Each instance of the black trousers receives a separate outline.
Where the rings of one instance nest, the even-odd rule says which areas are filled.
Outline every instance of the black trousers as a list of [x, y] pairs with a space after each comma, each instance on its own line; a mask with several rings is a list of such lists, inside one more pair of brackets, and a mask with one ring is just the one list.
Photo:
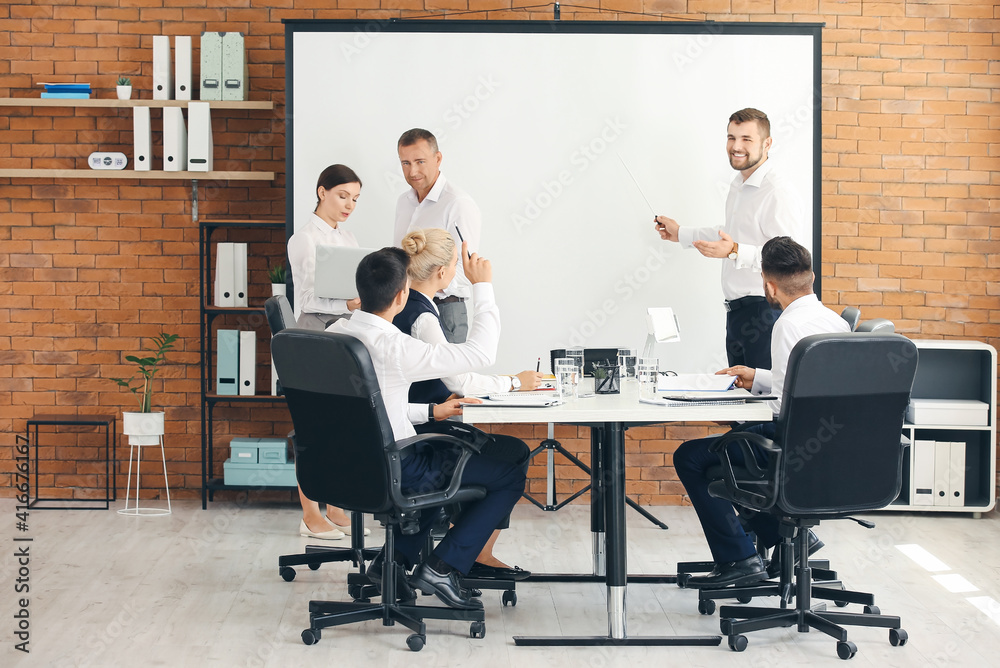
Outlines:
[[765, 299], [747, 303], [741, 308], [727, 312], [726, 347], [729, 366], [743, 365], [752, 368], [771, 369], [770, 343], [773, 325], [782, 311], [776, 309], [772, 309]]
[[[462, 484], [482, 486], [487, 490], [484, 498], [464, 504], [461, 515], [454, 519], [454, 524], [434, 550], [436, 556], [462, 573], [466, 574], [494, 530], [509, 513], [523, 493], [525, 482], [525, 473], [522, 465], [504, 461], [482, 454], [476, 454], [469, 459], [462, 476]], [[445, 449], [428, 446], [402, 461], [402, 485], [404, 489], [439, 489], [444, 486], [447, 472], [453, 469], [458, 453]], [[427, 537], [436, 517], [436, 513], [424, 512], [420, 518], [420, 530], [416, 534], [404, 535], [396, 529], [396, 549], [411, 565], [420, 562], [420, 552], [426, 543]]]

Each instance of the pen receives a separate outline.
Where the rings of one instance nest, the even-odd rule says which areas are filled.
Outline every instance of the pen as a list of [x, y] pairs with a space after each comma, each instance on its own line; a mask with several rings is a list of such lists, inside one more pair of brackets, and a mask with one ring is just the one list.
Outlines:
[[[462, 234], [459, 228], [456, 225], [456, 231], [458, 234], [461, 243], [464, 243], [464, 239]], [[468, 256], [471, 260], [471, 252], [467, 252]]]
[[540, 358], [539, 356], [536, 366], [536, 373], [539, 372], [540, 372]]

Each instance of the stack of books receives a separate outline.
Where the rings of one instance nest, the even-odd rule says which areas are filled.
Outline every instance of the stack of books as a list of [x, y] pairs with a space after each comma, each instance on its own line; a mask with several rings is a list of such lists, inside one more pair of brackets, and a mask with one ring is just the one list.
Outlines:
[[46, 90], [40, 94], [42, 99], [90, 99], [91, 88], [89, 83], [42, 83]]

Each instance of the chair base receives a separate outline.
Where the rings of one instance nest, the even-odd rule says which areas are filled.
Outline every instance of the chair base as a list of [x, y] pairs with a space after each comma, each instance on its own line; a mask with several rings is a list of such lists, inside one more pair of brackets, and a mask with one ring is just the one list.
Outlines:
[[356, 522], [352, 511], [352, 523], [351, 546], [345, 547], [322, 545], [307, 545], [304, 553], [278, 556], [279, 575], [286, 581], [291, 582], [295, 577], [296, 573], [293, 566], [307, 565], [310, 570], [316, 570], [323, 564], [328, 563], [350, 561], [363, 575], [365, 568], [365, 563], [371, 560], [379, 553], [380, 549], [365, 548], [363, 523], [361, 514], [357, 514]]

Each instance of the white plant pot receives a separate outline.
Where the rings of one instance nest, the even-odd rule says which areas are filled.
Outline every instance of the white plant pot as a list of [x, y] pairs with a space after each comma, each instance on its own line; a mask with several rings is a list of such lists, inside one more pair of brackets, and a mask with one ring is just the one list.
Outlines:
[[147, 413], [133, 412], [123, 412], [123, 432], [128, 438], [130, 445], [158, 445], [164, 433], [164, 411]]
[[132, 86], [116, 86], [117, 98], [121, 100], [127, 100], [131, 98]]
[[271, 283], [271, 292], [272, 296], [280, 295], [285, 296], [287, 286], [282, 283]]

